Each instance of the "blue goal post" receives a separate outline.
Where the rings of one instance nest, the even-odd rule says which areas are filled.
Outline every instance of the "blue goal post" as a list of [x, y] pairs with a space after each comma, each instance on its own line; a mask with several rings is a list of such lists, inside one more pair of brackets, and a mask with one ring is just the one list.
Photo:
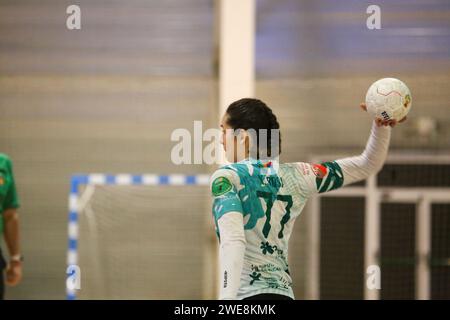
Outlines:
[[209, 183], [210, 175], [206, 174], [191, 175], [177, 174], [164, 175], [152, 174], [143, 174], [139, 175], [127, 174], [78, 174], [71, 177], [69, 201], [68, 226], [68, 241], [67, 262], [66, 296], [68, 300], [72, 300], [76, 299], [76, 293], [77, 289], [73, 284], [73, 277], [78, 277], [77, 270], [79, 270], [78, 265], [78, 250], [79, 194], [79, 187], [91, 185], [128, 186], [207, 186]]

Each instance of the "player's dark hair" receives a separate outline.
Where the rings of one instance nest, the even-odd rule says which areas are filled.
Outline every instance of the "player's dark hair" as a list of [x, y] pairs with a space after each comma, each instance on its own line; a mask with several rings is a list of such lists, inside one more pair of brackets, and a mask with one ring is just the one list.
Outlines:
[[[247, 130], [252, 129], [256, 131], [257, 143], [257, 159], [260, 159], [260, 151], [262, 151], [260, 144], [260, 129], [266, 129], [267, 134], [262, 135], [268, 140], [263, 145], [267, 146], [267, 155], [270, 157], [277, 157], [281, 152], [281, 134], [279, 131], [280, 127], [277, 118], [270, 108], [265, 103], [260, 100], [252, 98], [244, 98], [230, 104], [226, 112], [227, 116], [227, 124], [234, 130], [242, 129]], [[278, 130], [278, 141], [272, 141], [272, 129]], [[278, 154], [272, 155], [272, 149], [278, 149]]]

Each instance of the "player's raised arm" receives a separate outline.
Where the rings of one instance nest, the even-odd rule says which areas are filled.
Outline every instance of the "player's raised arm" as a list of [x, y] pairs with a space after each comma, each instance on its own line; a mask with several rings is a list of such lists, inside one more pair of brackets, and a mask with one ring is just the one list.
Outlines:
[[[344, 178], [343, 185], [347, 185], [358, 181], [366, 179], [370, 176], [376, 174], [383, 166], [386, 159], [390, 142], [391, 132], [391, 126], [395, 126], [395, 120], [389, 121], [382, 121], [378, 119], [373, 121], [370, 135], [365, 148], [363, 152], [359, 155], [336, 160], [336, 162], [342, 170]], [[365, 110], [365, 105], [363, 104], [360, 106]]]
[[[359, 181], [366, 179], [370, 176], [379, 172], [383, 166], [386, 159], [389, 147], [391, 134], [391, 127], [393, 127], [397, 124], [397, 120], [386, 120], [376, 119], [373, 122], [369, 138], [364, 150], [360, 155], [336, 160], [336, 162], [342, 170], [344, 178], [343, 185], [347, 185]], [[361, 103], [360, 107], [366, 111], [366, 105]], [[400, 122], [406, 121], [406, 117], [399, 121]]]
[[224, 300], [232, 300], [236, 299], [238, 290], [240, 286], [240, 279], [243, 266], [246, 243], [242, 206], [235, 187], [236, 177], [233, 171], [225, 169], [218, 169], [211, 178], [211, 191], [213, 198], [213, 215], [215, 220], [220, 243], [219, 252], [220, 276], [220, 290], [219, 299]]
[[[382, 167], [386, 159], [390, 141], [391, 133], [391, 128], [398, 123], [394, 120], [387, 121], [376, 119], [373, 122], [369, 138], [364, 151], [359, 155], [340, 159], [330, 162], [326, 162], [318, 164], [297, 163], [301, 178], [300, 188], [302, 193], [307, 196], [317, 192], [321, 193], [333, 190], [352, 183], [366, 179], [370, 176], [376, 174]], [[361, 104], [361, 109], [366, 110], [365, 104]], [[398, 122], [403, 122], [406, 118]]]

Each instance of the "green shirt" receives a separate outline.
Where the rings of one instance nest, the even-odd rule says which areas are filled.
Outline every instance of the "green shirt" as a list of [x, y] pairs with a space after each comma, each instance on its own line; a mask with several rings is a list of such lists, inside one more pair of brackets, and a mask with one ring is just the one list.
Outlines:
[[19, 208], [19, 202], [16, 190], [15, 183], [13, 175], [12, 163], [9, 157], [4, 154], [0, 154], [0, 236], [3, 232], [3, 212], [8, 209], [15, 208]]

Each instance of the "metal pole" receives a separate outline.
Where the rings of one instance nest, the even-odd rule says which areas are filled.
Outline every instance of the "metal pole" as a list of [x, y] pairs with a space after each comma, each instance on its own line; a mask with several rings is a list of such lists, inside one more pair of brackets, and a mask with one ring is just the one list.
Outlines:
[[[376, 184], [376, 176], [371, 176], [367, 181], [367, 189], [365, 211], [365, 268], [364, 272], [366, 275], [366, 272], [370, 266], [375, 266], [379, 265], [379, 260], [378, 258], [380, 242], [380, 196]], [[365, 280], [364, 293], [364, 298], [367, 300], [379, 300], [379, 290], [375, 289], [370, 289]]]
[[418, 202], [416, 212], [416, 249], [417, 253], [416, 274], [416, 299], [421, 300], [428, 300], [430, 297], [430, 280], [429, 257], [431, 242], [431, 204], [429, 200], [425, 195]]

